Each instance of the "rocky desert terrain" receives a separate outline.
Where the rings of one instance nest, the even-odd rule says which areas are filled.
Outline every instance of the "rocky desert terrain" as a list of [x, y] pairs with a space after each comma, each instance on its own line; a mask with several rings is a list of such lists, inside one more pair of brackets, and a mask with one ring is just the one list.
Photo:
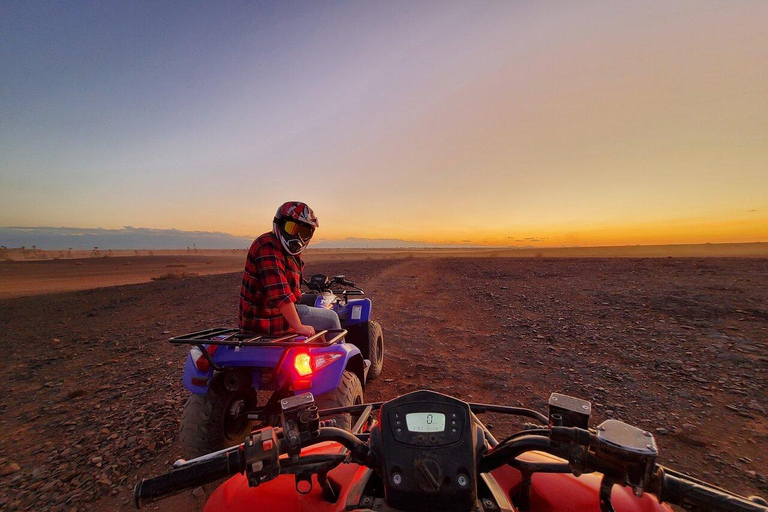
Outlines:
[[[360, 284], [374, 301], [374, 315], [383, 326], [386, 352], [384, 374], [365, 389], [366, 400], [384, 400], [421, 387], [435, 389], [469, 401], [519, 405], [545, 410], [549, 392], [558, 391], [593, 401], [593, 424], [614, 417], [652, 431], [661, 449], [660, 462], [743, 494], [768, 493], [768, 258], [657, 258], [635, 259], [410, 257], [373, 259], [357, 259], [310, 261], [307, 272], [342, 273]], [[175, 277], [145, 283], [0, 300], [3, 363], [0, 404], [0, 510], [51, 510], [60, 511], [131, 510], [132, 489], [137, 479], [165, 471], [180, 454], [176, 436], [187, 393], [180, 382], [185, 349], [165, 343], [169, 336], [212, 326], [235, 324], [240, 273], [192, 276], [178, 266]], [[197, 510], [204, 504], [205, 490], [199, 489], [152, 507], [159, 510]], [[498, 438], [520, 425], [500, 416], [484, 415]], [[76, 265], [75, 259], [47, 264]]]

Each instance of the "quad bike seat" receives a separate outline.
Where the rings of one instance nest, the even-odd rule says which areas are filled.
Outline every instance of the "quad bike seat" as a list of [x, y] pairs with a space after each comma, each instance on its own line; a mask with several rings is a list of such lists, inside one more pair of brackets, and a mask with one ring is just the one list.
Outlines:
[[312, 307], [315, 305], [317, 297], [321, 295], [316, 292], [304, 292], [301, 296], [298, 302], [300, 304], [306, 305]]

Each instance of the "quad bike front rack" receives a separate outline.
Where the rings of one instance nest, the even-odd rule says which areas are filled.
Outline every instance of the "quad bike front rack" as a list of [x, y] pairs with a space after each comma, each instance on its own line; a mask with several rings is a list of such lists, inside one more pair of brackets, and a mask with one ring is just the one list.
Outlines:
[[286, 348], [297, 347], [324, 347], [340, 343], [347, 333], [347, 329], [338, 329], [322, 330], [310, 337], [305, 337], [297, 334], [277, 335], [264, 335], [233, 328], [217, 327], [194, 332], [170, 338], [168, 343], [180, 345], [192, 345], [197, 347], [213, 369], [218, 370], [222, 369], [216, 365], [207, 349], [206, 345], [244, 347], [262, 347], [266, 346], [273, 347], [277, 346]]

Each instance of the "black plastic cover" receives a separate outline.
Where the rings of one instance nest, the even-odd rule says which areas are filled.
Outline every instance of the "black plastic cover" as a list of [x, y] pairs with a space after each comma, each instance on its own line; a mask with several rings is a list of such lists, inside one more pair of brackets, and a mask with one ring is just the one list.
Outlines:
[[[469, 404], [433, 391], [415, 391], [383, 404], [380, 410], [380, 423], [371, 431], [371, 443], [383, 463], [381, 469], [384, 484], [385, 500], [390, 507], [409, 512], [420, 512], [424, 510], [440, 510], [446, 512], [464, 512], [473, 509], [477, 499], [477, 458], [483, 442], [482, 432], [473, 424]], [[410, 427], [408, 418], [411, 414], [415, 418], [424, 418], [426, 424], [430, 416], [442, 418], [437, 427], [422, 430], [423, 425], [414, 422]]]
[[329, 279], [327, 275], [321, 274], [315, 274], [311, 276], [309, 283], [309, 287], [318, 291], [323, 291], [327, 288], [329, 284]]
[[591, 411], [591, 403], [588, 401], [559, 393], [552, 393], [549, 399], [549, 420], [551, 425], [555, 426], [576, 427], [588, 430]]
[[308, 392], [302, 394], [289, 397], [282, 399], [280, 403], [281, 407], [284, 412], [288, 412], [298, 408], [302, 408], [309, 407], [314, 405], [314, 398], [312, 394]]
[[620, 421], [611, 419], [605, 421], [597, 427], [597, 439], [602, 448], [619, 453], [634, 455], [640, 457], [657, 457], [658, 451], [654, 438], [651, 433]]

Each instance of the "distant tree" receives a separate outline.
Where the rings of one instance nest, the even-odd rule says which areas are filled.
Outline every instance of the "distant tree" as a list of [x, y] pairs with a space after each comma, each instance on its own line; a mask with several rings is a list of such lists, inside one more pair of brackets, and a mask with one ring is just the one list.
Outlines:
[[98, 257], [100, 254], [99, 249], [98, 251], [98, 246], [94, 246], [93, 250], [91, 254], [92, 257]]
[[67, 252], [67, 257], [70, 258], [72, 257], [72, 248], [70, 247]]
[[8, 259], [8, 248], [5, 246], [0, 246], [0, 260], [4, 260]]

